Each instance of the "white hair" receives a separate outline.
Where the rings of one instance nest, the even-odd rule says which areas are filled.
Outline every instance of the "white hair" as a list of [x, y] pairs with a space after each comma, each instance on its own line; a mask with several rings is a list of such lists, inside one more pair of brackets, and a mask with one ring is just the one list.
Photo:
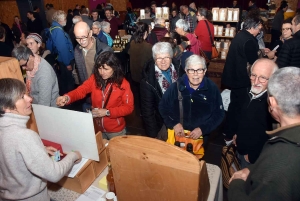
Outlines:
[[206, 62], [204, 58], [198, 55], [194, 55], [196, 54], [192, 55], [186, 59], [185, 64], [185, 69], [186, 69], [191, 66], [200, 65], [206, 70], [207, 69]]
[[59, 10], [55, 12], [54, 13], [52, 17], [52, 20], [58, 22], [64, 20], [66, 17], [66, 13], [64, 11], [60, 10]]
[[177, 28], [181, 28], [185, 31], [188, 31], [189, 30], [189, 26], [187, 22], [185, 20], [181, 19], [180, 19], [178, 20], [177, 20], [176, 24], [175, 24]]
[[82, 20], [81, 16], [74, 16], [72, 19], [73, 24], [75, 24], [81, 21], [82, 21]]
[[169, 54], [170, 57], [173, 58], [173, 51], [170, 43], [166, 42], [160, 42], [156, 43], [152, 48], [152, 52], [153, 58], [155, 60], [157, 56], [157, 55], [162, 54]]
[[165, 23], [165, 19], [161, 18], [156, 18], [155, 20], [155, 24], [160, 24]]
[[92, 26], [96, 26], [97, 28], [101, 29], [101, 23], [98, 21], [94, 21], [96, 22], [93, 22]]
[[[278, 71], [278, 67], [277, 64], [273, 61], [269, 59], [265, 58], [260, 58], [262, 59], [257, 59], [252, 65], [250, 69], [250, 72], [252, 72], [253, 68], [257, 63], [261, 62], [265, 62], [270, 64], [270, 65], [273, 69], [271, 73], [272, 75], [277, 69]], [[263, 65], [266, 66], [266, 64]]]
[[110, 23], [105, 21], [103, 21], [99, 24], [101, 25], [101, 29], [103, 30], [109, 27], [110, 25]]
[[289, 117], [293, 117], [298, 116], [300, 115], [300, 68], [296, 67], [284, 67], [274, 72], [274, 73], [269, 80], [268, 85], [268, 91], [269, 95], [274, 97], [275, 98], [277, 102], [279, 107], [283, 113]]

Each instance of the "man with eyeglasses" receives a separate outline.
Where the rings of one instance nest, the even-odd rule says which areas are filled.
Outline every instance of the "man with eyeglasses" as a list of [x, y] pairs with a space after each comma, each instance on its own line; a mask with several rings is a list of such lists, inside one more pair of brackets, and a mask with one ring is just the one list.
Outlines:
[[[186, 59], [185, 70], [186, 74], [179, 78], [177, 82], [172, 84], [163, 95], [159, 105], [159, 110], [166, 126], [170, 129], [174, 129], [175, 135], [181, 136], [185, 136], [184, 130], [189, 130], [190, 132], [189, 136], [194, 139], [198, 139], [202, 135], [204, 143], [203, 144], [205, 150], [208, 142], [209, 134], [219, 125], [220, 125], [224, 118], [224, 112], [223, 105], [219, 89], [217, 87], [209, 78], [205, 77], [205, 74], [207, 70], [206, 63], [203, 57], [195, 54]], [[178, 90], [181, 92], [182, 100], [183, 125], [180, 122], [179, 94]]]
[[293, 38], [290, 39], [285, 41], [282, 46], [281, 50], [279, 54], [276, 62], [280, 68], [289, 66], [300, 67], [300, 15], [296, 15], [293, 19], [292, 22], [292, 26], [291, 26], [293, 34]]
[[[78, 44], [76, 46], [74, 51], [76, 68], [78, 73], [79, 81], [80, 85], [90, 77], [93, 72], [95, 61], [99, 55], [103, 52], [109, 51], [113, 51], [107, 44], [100, 42], [100, 40], [99, 39], [92, 36], [92, 31], [87, 23], [82, 21], [75, 24], [74, 28], [74, 32], [75, 38]], [[88, 109], [90, 106], [91, 101], [90, 100], [90, 96], [88, 96], [83, 106], [83, 111], [85, 112], [87, 107]]]
[[258, 59], [251, 67], [250, 73], [251, 89], [250, 87], [244, 90], [245, 101], [242, 107], [241, 112], [237, 126], [237, 131], [233, 138], [233, 143], [237, 146], [238, 156], [240, 163], [242, 169], [255, 162], [259, 156], [264, 144], [268, 139], [266, 131], [272, 130], [272, 126], [273, 120], [268, 110], [268, 106], [267, 97], [268, 99], [267, 89], [268, 81], [271, 76], [278, 68], [274, 61], [268, 59], [262, 58], [264, 59]]
[[259, 48], [257, 39], [255, 38], [260, 31], [262, 25], [258, 17], [254, 16], [255, 17], [249, 17], [244, 20], [243, 30], [239, 32], [231, 42], [231, 43], [226, 60], [222, 76], [222, 84], [227, 88], [231, 89], [230, 99], [230, 103], [227, 112], [225, 125], [223, 130], [223, 134], [226, 139], [232, 139], [233, 135], [235, 135], [237, 130], [237, 124], [239, 117], [242, 105], [246, 100], [244, 94], [245, 89], [250, 87], [251, 85], [249, 78], [248, 70], [248, 65], [252, 65], [258, 58], [258, 52]]

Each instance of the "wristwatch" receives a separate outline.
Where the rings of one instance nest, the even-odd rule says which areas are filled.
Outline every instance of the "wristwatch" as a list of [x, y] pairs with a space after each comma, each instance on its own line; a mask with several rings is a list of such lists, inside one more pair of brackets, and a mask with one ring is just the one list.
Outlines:
[[110, 111], [108, 110], [106, 110], [106, 116], [110, 116]]

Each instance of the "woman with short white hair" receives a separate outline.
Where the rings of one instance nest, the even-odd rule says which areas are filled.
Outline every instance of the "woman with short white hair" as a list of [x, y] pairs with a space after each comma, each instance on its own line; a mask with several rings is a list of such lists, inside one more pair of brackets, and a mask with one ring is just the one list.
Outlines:
[[93, 35], [96, 37], [102, 42], [106, 44], [108, 44], [107, 38], [106, 37], [103, 32], [101, 28], [101, 23], [98, 21], [94, 21], [92, 27]]
[[103, 33], [103, 34], [106, 38], [107, 42], [106, 44], [111, 47], [112, 47], [113, 43], [113, 40], [110, 35], [109, 36], [111, 30], [110, 23], [105, 21], [103, 21], [99, 24], [101, 24], [101, 29]]
[[190, 48], [187, 49], [195, 54], [199, 55], [200, 42], [197, 39], [193, 33], [189, 33], [189, 27], [188, 23], [184, 20], [183, 19], [179, 19], [176, 23], [175, 26], [176, 26], [175, 30], [179, 35], [184, 36], [188, 38], [190, 44]]
[[[185, 70], [186, 74], [179, 78], [177, 82], [172, 84], [164, 94], [159, 105], [159, 110], [166, 126], [170, 129], [174, 129], [175, 135], [184, 136], [185, 134], [184, 130], [190, 130], [190, 138], [197, 139], [202, 135], [204, 139], [204, 148], [206, 148], [209, 135], [222, 121], [224, 117], [224, 113], [222, 100], [219, 89], [210, 79], [205, 76], [207, 69], [206, 64], [204, 59], [198, 55], [191, 55], [186, 61]], [[181, 91], [183, 111], [183, 126], [180, 122], [178, 91]]]
[[146, 63], [145, 67], [143, 71], [143, 78], [140, 85], [141, 99], [141, 112], [145, 128], [146, 134], [149, 137], [161, 139], [166, 140], [167, 136], [167, 132], [163, 123], [163, 118], [159, 115], [158, 106], [160, 101], [166, 91], [173, 83], [177, 81], [178, 77], [178, 73], [177, 72], [178, 66], [173, 65], [172, 61], [173, 55], [173, 51], [170, 43], [166, 42], [157, 42], [152, 48], [153, 59]]

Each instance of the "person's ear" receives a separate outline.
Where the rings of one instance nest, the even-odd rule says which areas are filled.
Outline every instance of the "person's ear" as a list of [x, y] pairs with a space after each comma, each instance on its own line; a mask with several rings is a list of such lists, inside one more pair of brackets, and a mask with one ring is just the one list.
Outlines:
[[272, 96], [267, 97], [269, 98], [269, 101], [270, 107], [274, 108], [278, 106], [276, 99]]

